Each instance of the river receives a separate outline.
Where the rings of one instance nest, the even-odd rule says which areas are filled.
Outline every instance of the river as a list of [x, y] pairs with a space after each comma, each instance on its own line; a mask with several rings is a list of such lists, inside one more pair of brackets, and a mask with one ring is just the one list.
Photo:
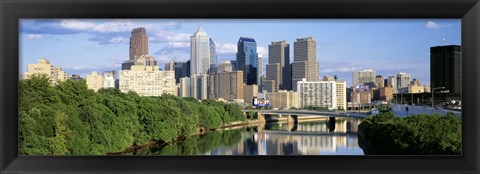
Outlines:
[[299, 121], [299, 123], [290, 123], [292, 124], [273, 122], [259, 125], [249, 126], [243, 126], [217, 131], [209, 132], [203, 135], [195, 136], [179, 142], [166, 145], [161, 145], [146, 147], [129, 152], [124, 152], [123, 155], [225, 155], [307, 155], [364, 155], [364, 151], [358, 145], [359, 140], [357, 136], [358, 126], [361, 122], [361, 119], [350, 118], [338, 119], [331, 121], [327, 118], [321, 118], [313, 120]]

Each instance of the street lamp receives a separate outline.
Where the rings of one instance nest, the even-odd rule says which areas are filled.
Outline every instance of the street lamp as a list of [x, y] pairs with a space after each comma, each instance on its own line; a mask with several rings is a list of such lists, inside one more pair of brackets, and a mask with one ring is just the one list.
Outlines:
[[445, 87], [436, 87], [438, 88], [433, 88], [432, 91], [432, 109], [434, 109], [434, 91], [437, 89], [445, 89]]

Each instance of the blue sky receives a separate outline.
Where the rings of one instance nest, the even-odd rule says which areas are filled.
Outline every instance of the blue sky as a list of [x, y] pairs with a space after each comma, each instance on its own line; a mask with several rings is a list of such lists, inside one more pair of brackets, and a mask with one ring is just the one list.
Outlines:
[[20, 71], [25, 73], [27, 64], [35, 63], [42, 57], [47, 58], [55, 66], [60, 66], [69, 74], [81, 74], [82, 77], [94, 70], [102, 72], [111, 69], [119, 71], [122, 62], [128, 59], [130, 30], [137, 27], [146, 27], [149, 38], [149, 54], [155, 57], [163, 70], [163, 64], [170, 60], [185, 61], [190, 58], [190, 37], [200, 24], [217, 45], [218, 63], [224, 60], [235, 60], [236, 44], [240, 36], [253, 37], [257, 42], [257, 51], [264, 56], [263, 67], [268, 61], [268, 44], [273, 41], [285, 40], [290, 44], [291, 62], [293, 62], [293, 42], [298, 38], [313, 36], [317, 43], [317, 59], [320, 65], [320, 76], [329, 75], [337, 75], [351, 85], [352, 71], [359, 71], [365, 69], [374, 69], [376, 73], [385, 76], [393, 75], [399, 72], [407, 72], [414, 78], [420, 79], [422, 84], [429, 84], [429, 48], [433, 46], [457, 44], [461, 44], [461, 19], [307, 19], [254, 19], [157, 19], [94, 19], [21, 19], [20, 24]]

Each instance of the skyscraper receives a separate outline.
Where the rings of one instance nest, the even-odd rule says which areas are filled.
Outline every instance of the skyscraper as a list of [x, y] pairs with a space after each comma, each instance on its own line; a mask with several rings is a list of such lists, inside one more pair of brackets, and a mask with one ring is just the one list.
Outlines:
[[258, 59], [257, 46], [256, 42], [253, 38], [241, 37], [240, 38], [237, 44], [237, 52], [236, 56], [237, 64], [238, 71], [243, 71], [244, 75], [243, 76], [244, 83], [247, 85], [257, 84], [258, 83], [257, 79], [258, 77], [257, 73], [258, 63]]
[[191, 54], [190, 52], [191, 58], [191, 62], [190, 75], [191, 77], [195, 75], [198, 76], [202, 76], [205, 74], [207, 74], [210, 67], [210, 59], [211, 61], [210, 52], [210, 42], [209, 37], [202, 27], [200, 26], [194, 34], [190, 37], [191, 41]]
[[376, 74], [375, 76], [375, 71], [370, 69], [364, 69], [366, 70], [355, 72], [353, 72], [352, 85], [355, 86], [364, 85], [368, 85], [371, 87], [375, 84], [375, 80]]
[[258, 63], [257, 74], [257, 78], [258, 92], [261, 92], [262, 90], [262, 84], [263, 68], [263, 56], [262, 54], [258, 54]]
[[129, 60], [133, 60], [133, 61], [143, 55], [147, 55], [148, 53], [148, 36], [145, 28], [141, 27], [140, 28], [136, 28], [132, 30], [130, 40]]
[[214, 41], [210, 38], [209, 40], [210, 56], [210, 60], [209, 73], [212, 73], [217, 71], [216, 62], [217, 61], [216, 48]]
[[407, 86], [411, 83], [410, 82], [411, 75], [404, 72], [401, 72], [397, 74], [397, 89], [399, 89], [405, 87], [409, 87]]
[[377, 88], [381, 88], [385, 86], [385, 82], [384, 84], [385, 80], [384, 77], [381, 75], [377, 75], [375, 78], [375, 85]]
[[190, 77], [190, 60], [189, 60], [185, 62], [175, 62], [174, 68], [175, 74], [176, 83], [180, 83], [180, 79], [184, 77]]
[[292, 87], [295, 91], [297, 86], [297, 81], [302, 81], [302, 78], [306, 78], [306, 81], [319, 81], [319, 65], [316, 59], [316, 41], [311, 36], [307, 38], [301, 38], [297, 39], [294, 43], [294, 61], [292, 64]]
[[277, 85], [278, 85], [278, 89], [287, 90], [291, 90], [291, 86], [292, 84], [291, 79], [290, 60], [289, 45], [285, 40], [283, 41], [275, 42], [271, 42], [268, 49], [269, 58], [267, 66], [267, 72], [266, 76], [267, 80], [275, 80]]
[[438, 46], [430, 48], [430, 84], [432, 89], [439, 87], [444, 87], [453, 95], [457, 96], [457, 99], [459, 99], [461, 95], [462, 81], [462, 77], [461, 73], [462, 69], [462, 50], [461, 46], [457, 45], [448, 45], [446, 46]]

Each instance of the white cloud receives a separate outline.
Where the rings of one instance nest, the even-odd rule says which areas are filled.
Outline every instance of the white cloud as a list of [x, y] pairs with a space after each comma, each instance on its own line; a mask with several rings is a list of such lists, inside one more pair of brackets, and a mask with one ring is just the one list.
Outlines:
[[429, 28], [430, 29], [434, 29], [442, 27], [443, 26], [436, 23], [433, 21], [427, 21], [427, 24], [426, 22], [425, 27]]
[[185, 48], [190, 47], [190, 43], [188, 42], [168, 42], [167, 45], [169, 48]]
[[121, 37], [113, 37], [115, 38], [111, 38], [109, 42], [112, 43], [127, 43], [129, 40], [127, 38]]
[[39, 34], [29, 34], [28, 33], [27, 38], [31, 40], [37, 39], [39, 39], [43, 38], [43, 35]]
[[258, 54], [262, 54], [264, 57], [268, 56], [268, 54], [267, 56], [268, 52], [267, 48], [263, 47], [257, 47], [257, 52]]
[[223, 44], [215, 43], [216, 45], [216, 53], [219, 54], [233, 54], [237, 52], [237, 46], [238, 45], [229, 43]]
[[72, 20], [68, 19], [70, 20], [62, 20], [60, 23], [60, 25], [62, 28], [74, 30], [89, 30], [95, 27], [95, 24], [91, 22], [79, 20]]
[[165, 42], [189, 42], [190, 40], [190, 35], [188, 34], [181, 33], [169, 32], [159, 29], [152, 31], [148, 31], [146, 32], [153, 33], [152, 41]]
[[91, 28], [92, 31], [104, 33], [117, 32], [128, 32], [137, 27], [134, 23], [126, 21], [118, 20], [114, 21], [109, 21], [104, 23], [96, 24]]

